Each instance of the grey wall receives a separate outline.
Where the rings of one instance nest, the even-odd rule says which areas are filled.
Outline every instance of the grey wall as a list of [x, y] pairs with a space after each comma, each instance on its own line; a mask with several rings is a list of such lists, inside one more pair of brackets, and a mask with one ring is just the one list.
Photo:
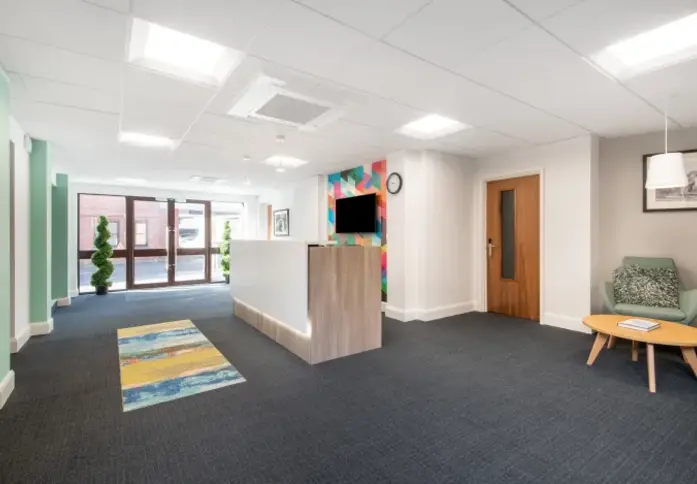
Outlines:
[[[601, 280], [611, 280], [612, 272], [624, 255], [671, 257], [675, 259], [681, 278], [688, 288], [697, 288], [697, 211], [642, 213], [643, 186], [642, 155], [663, 152], [663, 132], [644, 135], [600, 140], [600, 165], [599, 169], [600, 197], [600, 269], [598, 273]], [[669, 147], [670, 151], [697, 149], [697, 128], [669, 132]]]

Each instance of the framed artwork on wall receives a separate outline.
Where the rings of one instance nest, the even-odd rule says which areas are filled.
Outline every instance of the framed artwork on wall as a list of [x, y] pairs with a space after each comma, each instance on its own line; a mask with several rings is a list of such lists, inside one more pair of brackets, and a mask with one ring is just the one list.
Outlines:
[[273, 222], [274, 236], [289, 236], [290, 231], [289, 228], [289, 209], [283, 209], [281, 210], [277, 210], [273, 212]]
[[646, 181], [648, 164], [648, 160], [653, 154], [643, 155], [643, 176], [642, 180], [643, 198], [643, 212], [691, 211], [697, 210], [697, 150], [683, 151], [688, 183], [687, 187], [676, 188], [656, 189], [656, 190], [644, 188]]

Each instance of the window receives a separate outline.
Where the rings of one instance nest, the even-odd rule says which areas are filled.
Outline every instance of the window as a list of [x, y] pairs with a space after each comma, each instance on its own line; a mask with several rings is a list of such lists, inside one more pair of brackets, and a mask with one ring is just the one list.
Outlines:
[[148, 247], [148, 228], [147, 221], [143, 220], [139, 220], [141, 221], [136, 221], [135, 226], [135, 247]]
[[[118, 221], [109, 221], [108, 229], [111, 235], [109, 242], [114, 249], [118, 247], [119, 243], [120, 225]], [[98, 219], [95, 224], [95, 234], [96, 232], [96, 224], [98, 223]]]

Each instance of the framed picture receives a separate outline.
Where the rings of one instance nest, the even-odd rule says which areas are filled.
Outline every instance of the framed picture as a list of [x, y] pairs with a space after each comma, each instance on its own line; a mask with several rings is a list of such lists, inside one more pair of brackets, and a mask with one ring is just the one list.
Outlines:
[[289, 236], [289, 209], [283, 209], [281, 210], [277, 210], [273, 212], [273, 218], [274, 236]]
[[697, 210], [697, 150], [690, 150], [688, 151], [683, 151], [688, 181], [687, 187], [660, 189], [644, 189], [646, 180], [648, 165], [648, 160], [653, 154], [643, 156], [643, 212], [689, 211]]

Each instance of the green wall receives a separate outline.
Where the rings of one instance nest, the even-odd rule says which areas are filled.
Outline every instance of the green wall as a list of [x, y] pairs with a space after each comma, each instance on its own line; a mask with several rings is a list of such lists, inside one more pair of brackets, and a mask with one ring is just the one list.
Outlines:
[[51, 289], [52, 299], [56, 300], [68, 297], [68, 201], [69, 197], [68, 188], [68, 175], [64, 174], [56, 174], [56, 183], [52, 188], [52, 265], [52, 282]]
[[51, 291], [51, 215], [52, 188], [50, 153], [50, 147], [47, 142], [39, 140], [33, 140], [30, 158], [30, 271], [30, 323], [43, 323], [49, 321], [52, 302]]
[[5, 378], [10, 369], [10, 258], [10, 161], [9, 154], [10, 132], [9, 89], [9, 81], [0, 67], [0, 194], [3, 194], [0, 198], [0, 381]]

